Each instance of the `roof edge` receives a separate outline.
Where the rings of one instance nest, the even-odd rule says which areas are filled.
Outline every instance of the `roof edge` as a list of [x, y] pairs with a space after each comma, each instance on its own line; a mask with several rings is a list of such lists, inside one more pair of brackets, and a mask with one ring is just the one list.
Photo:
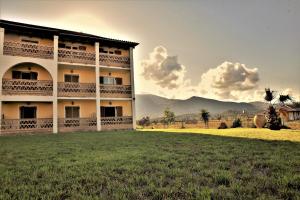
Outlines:
[[17, 27], [22, 28], [22, 27], [32, 29], [44, 31], [53, 32], [53, 34], [70, 35], [72, 35], [76, 37], [82, 37], [91, 39], [97, 41], [101, 40], [114, 42], [118, 43], [122, 43], [127, 45], [131, 47], [134, 47], [140, 44], [136, 42], [122, 40], [110, 38], [108, 38], [96, 35], [80, 32], [62, 29], [49, 27], [31, 24], [24, 23], [0, 19], [0, 27], [4, 26], [13, 26]]

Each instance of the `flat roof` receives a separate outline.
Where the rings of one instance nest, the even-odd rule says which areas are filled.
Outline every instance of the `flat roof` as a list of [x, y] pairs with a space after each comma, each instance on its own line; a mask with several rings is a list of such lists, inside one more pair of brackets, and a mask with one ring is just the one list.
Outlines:
[[138, 45], [139, 43], [134, 42], [115, 39], [103, 37], [95, 35], [79, 32], [61, 29], [42, 26], [22, 23], [5, 20], [0, 19], [0, 27], [1, 27], [9, 31], [11, 31], [23, 33], [39, 34], [45, 37], [49, 36], [52, 37], [55, 35], [59, 36], [62, 40], [67, 39], [82, 41], [91, 42], [99, 42], [101, 46], [105, 45], [103, 46], [109, 45], [107, 46], [129, 47], [134, 47]]

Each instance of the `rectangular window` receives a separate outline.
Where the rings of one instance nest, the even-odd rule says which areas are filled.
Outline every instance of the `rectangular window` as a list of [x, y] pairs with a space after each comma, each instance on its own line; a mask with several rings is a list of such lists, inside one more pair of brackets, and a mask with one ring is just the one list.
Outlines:
[[115, 117], [116, 115], [115, 107], [106, 107], [102, 106], [101, 109], [101, 116], [104, 117]]
[[114, 77], [101, 76], [100, 79], [100, 84], [111, 85], [122, 85], [122, 78]]
[[65, 74], [64, 77], [65, 82], [68, 82], [79, 83], [79, 75], [67, 74]]
[[114, 85], [115, 81], [116, 80], [112, 77], [104, 77], [104, 84], [113, 85]]
[[119, 117], [123, 116], [123, 108], [120, 106], [115, 106], [117, 107], [111, 106], [101, 106], [101, 117]]
[[65, 118], [80, 118], [80, 107], [78, 106], [66, 106], [65, 109]]
[[29, 107], [24, 106], [20, 107], [20, 119], [35, 119], [36, 117], [36, 115], [37, 107], [31, 107], [33, 106]]
[[12, 79], [18, 79], [33, 80], [37, 80], [38, 74], [37, 72], [30, 72], [16, 71], [12, 71]]

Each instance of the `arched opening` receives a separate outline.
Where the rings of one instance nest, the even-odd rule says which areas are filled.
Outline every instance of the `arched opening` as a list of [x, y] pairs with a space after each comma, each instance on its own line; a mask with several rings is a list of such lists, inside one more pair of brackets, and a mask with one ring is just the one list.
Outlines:
[[53, 80], [51, 75], [47, 69], [42, 66], [35, 63], [26, 62], [20, 63], [13, 66], [7, 70], [4, 74], [2, 78], [2, 95], [31, 95], [48, 96], [52, 96], [53, 92]]

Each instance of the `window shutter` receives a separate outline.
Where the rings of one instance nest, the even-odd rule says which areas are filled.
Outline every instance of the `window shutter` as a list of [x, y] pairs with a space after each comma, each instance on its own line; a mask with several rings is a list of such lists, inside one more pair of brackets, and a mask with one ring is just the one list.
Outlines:
[[101, 106], [101, 117], [105, 117], [105, 107], [103, 106]]
[[116, 85], [122, 85], [122, 78], [115, 78], [116, 82]]
[[31, 79], [32, 80], [37, 80], [38, 74], [37, 72], [32, 72], [30, 73]]
[[73, 116], [71, 117], [75, 118], [79, 118], [80, 116], [80, 107], [73, 107]]
[[20, 79], [21, 77], [21, 71], [12, 71], [12, 79]]
[[68, 118], [72, 118], [72, 112], [71, 107], [65, 107], [65, 117]]
[[104, 77], [102, 75], [100, 78], [100, 84], [104, 84]]
[[65, 82], [71, 82], [71, 75], [69, 75], [65, 74], [64, 76]]
[[72, 82], [78, 83], [79, 81], [79, 76], [77, 75], [72, 75]]
[[118, 118], [119, 117], [123, 116], [123, 110], [121, 106], [117, 106], [116, 108]]

